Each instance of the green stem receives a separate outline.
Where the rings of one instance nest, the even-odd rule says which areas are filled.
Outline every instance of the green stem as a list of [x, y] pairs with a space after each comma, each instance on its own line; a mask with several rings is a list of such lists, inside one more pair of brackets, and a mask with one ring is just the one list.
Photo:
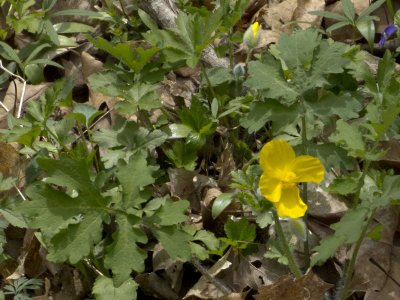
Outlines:
[[[217, 97], [213, 87], [206, 71], [206, 69], [203, 63], [202, 65], [201, 63], [202, 73], [204, 76], [206, 80], [208, 86], [210, 90], [212, 97], [218, 100], [218, 103], [221, 104], [218, 98]], [[211, 107], [211, 102], [209, 102], [209, 103]]]
[[282, 228], [277, 212], [274, 210], [272, 210], [275, 223], [276, 231], [284, 253], [288, 260], [289, 268], [295, 277], [297, 279], [301, 277], [302, 277], [302, 273], [290, 249], [287, 241]]
[[250, 60], [252, 52], [252, 48], [251, 50], [250, 48], [247, 54], [245, 63], [247, 68], [248, 68], [248, 64]]
[[[309, 243], [308, 222], [308, 218], [306, 213], [303, 218], [304, 221], [306, 225], [306, 240], [305, 240], [303, 245], [304, 249], [304, 257], [305, 269], [308, 269], [310, 265], [310, 256]], [[305, 109], [303, 104], [303, 114], [301, 119], [302, 125], [302, 151], [305, 156], [307, 153], [307, 137], [306, 122]], [[302, 188], [302, 199], [305, 204], [309, 203], [308, 202], [308, 196], [307, 183], [303, 183]]]
[[360, 195], [361, 190], [364, 184], [364, 180], [369, 168], [371, 162], [368, 160], [367, 159], [364, 163], [363, 171], [357, 186], [357, 191], [354, 197], [353, 202], [353, 207], [357, 207], [358, 203], [359, 203]]
[[232, 32], [232, 28], [229, 32], [228, 41], [229, 57], [230, 69], [233, 70], [234, 66], [234, 60], [233, 49], [233, 45], [231, 40]]
[[353, 253], [350, 261], [346, 269], [346, 271], [344, 277], [344, 283], [343, 288], [339, 290], [339, 293], [336, 299], [345, 300], [347, 299], [352, 279], [355, 266], [356, 259], [363, 240], [364, 240], [366, 234], [368, 229], [368, 226], [374, 214], [375, 210], [373, 210], [370, 215], [366, 223], [365, 224], [360, 236], [357, 241], [354, 247]]

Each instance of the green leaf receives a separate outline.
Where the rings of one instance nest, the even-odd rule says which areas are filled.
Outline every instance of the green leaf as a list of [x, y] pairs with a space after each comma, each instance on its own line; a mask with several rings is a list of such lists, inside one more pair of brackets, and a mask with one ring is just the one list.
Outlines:
[[7, 191], [14, 187], [16, 180], [16, 178], [10, 177], [3, 178], [3, 174], [1, 172], [0, 174], [0, 192]]
[[200, 230], [198, 231], [197, 231], [193, 238], [193, 241], [200, 241], [204, 243], [210, 250], [217, 250], [220, 244], [219, 240], [218, 240], [212, 232], [204, 230]]
[[63, 66], [55, 62], [48, 59], [32, 59], [34, 60], [30, 60], [27, 64], [25, 61], [25, 69], [28, 66], [37, 64], [40, 65], [50, 65], [60, 69], [64, 69]]
[[140, 197], [138, 197], [141, 190], [146, 186], [151, 184], [155, 182], [155, 178], [153, 177], [153, 173], [159, 168], [157, 167], [148, 165], [146, 158], [145, 152], [136, 152], [130, 156], [129, 162], [127, 163], [120, 161], [117, 167], [116, 176], [121, 184], [123, 189], [124, 199], [123, 203], [121, 203], [121, 209], [126, 209], [137, 206], [143, 199]]
[[[107, 219], [107, 200], [103, 198], [99, 191], [92, 181], [89, 174], [89, 168], [85, 160], [75, 160], [62, 156], [60, 160], [41, 158], [37, 159], [40, 167], [50, 175], [46, 179], [47, 183], [56, 184], [58, 188], [53, 188], [43, 182], [39, 182], [28, 187], [25, 194], [32, 200], [21, 203], [19, 209], [27, 219], [31, 228], [40, 228], [43, 233], [49, 252], [49, 259], [59, 262], [68, 260], [72, 263], [76, 263], [89, 254], [94, 245], [100, 241], [102, 236], [102, 222]], [[61, 191], [59, 187], [66, 187], [74, 196], [72, 197]]]
[[369, 15], [383, 4], [388, 0], [379, 0], [377, 1], [376, 1], [370, 5], [362, 11], [360, 13], [358, 17], [358, 19], [360, 19], [364, 18], [364, 17]]
[[383, 231], [384, 227], [382, 224], [378, 224], [368, 233], [368, 237], [372, 239], [371, 240], [375, 241], [379, 241], [381, 237], [382, 229]]
[[333, 256], [339, 247], [345, 244], [352, 244], [356, 242], [359, 238], [365, 225], [365, 220], [369, 213], [369, 209], [363, 207], [359, 207], [355, 209], [349, 209], [339, 222], [332, 225], [331, 228], [335, 230], [334, 234], [325, 238], [320, 241], [320, 245], [313, 249], [318, 253], [312, 257], [311, 262], [311, 266], [325, 262], [328, 258]]
[[194, 132], [199, 133], [206, 133], [207, 130], [213, 122], [213, 118], [211, 117], [210, 113], [206, 108], [200, 101], [200, 100], [195, 97], [192, 99], [191, 108], [184, 107], [178, 111], [178, 115], [183, 125], [190, 127]]
[[373, 20], [357, 20], [356, 25], [357, 28], [362, 35], [367, 41], [371, 49], [373, 48], [374, 39], [375, 35], [375, 25]]
[[231, 219], [230, 218], [224, 226], [224, 228], [225, 232], [228, 238], [234, 241], [241, 242], [253, 242], [256, 236], [256, 228], [255, 224], [250, 224], [248, 220], [246, 218], [242, 218], [235, 221]]
[[135, 114], [138, 106], [145, 110], [150, 110], [156, 108], [160, 108], [161, 104], [160, 98], [157, 92], [159, 88], [158, 85], [142, 83], [135, 83], [127, 92], [125, 97], [128, 103], [124, 102], [119, 103], [117, 108], [120, 112], [125, 114], [130, 112]]
[[73, 112], [74, 118], [83, 125], [88, 128], [97, 116], [101, 115], [103, 113], [95, 108], [94, 107], [84, 103], [74, 103]]
[[154, 27], [151, 31], [142, 35], [154, 46], [160, 48], [165, 56], [167, 61], [172, 63], [176, 62], [185, 61], [189, 67], [194, 68], [197, 64], [202, 52], [212, 41], [214, 37], [213, 34], [218, 27], [221, 21], [221, 15], [212, 13], [207, 13], [203, 16], [199, 14], [188, 14], [181, 12], [176, 19], [176, 28], [170, 28], [163, 30], [156, 30]]
[[223, 193], [217, 197], [213, 202], [212, 207], [212, 218], [215, 219], [222, 213], [224, 209], [230, 205], [233, 200], [234, 194], [232, 193]]
[[69, 261], [71, 264], [75, 264], [85, 257], [89, 255], [95, 244], [97, 244], [102, 239], [102, 216], [98, 208], [87, 212], [84, 214], [80, 214], [76, 215], [76, 219], [80, 222], [76, 224], [70, 224], [67, 229], [61, 230], [51, 238], [48, 248], [49, 253], [47, 257], [50, 261], [59, 262]]
[[319, 265], [323, 264], [326, 260], [335, 255], [337, 249], [345, 243], [345, 237], [341, 236], [331, 235], [327, 237], [320, 241], [320, 245], [316, 247], [313, 250], [317, 253], [311, 257], [311, 266]]
[[16, 51], [9, 46], [9, 45], [5, 43], [0, 41], [0, 55], [4, 58], [8, 60], [16, 62], [17, 64], [21, 66], [22, 64], [22, 63]]
[[326, 169], [329, 169], [333, 167], [337, 167], [342, 168], [348, 170], [352, 170], [354, 167], [354, 163], [355, 159], [348, 156], [346, 151], [342, 148], [332, 143], [326, 143], [322, 144], [308, 144], [308, 154], [319, 158], [322, 162]]
[[[349, 244], [355, 243], [361, 235], [362, 230], [364, 226], [364, 222], [368, 212], [368, 210], [363, 208], [359, 208], [355, 209], [349, 209], [339, 222], [332, 225], [331, 224], [331, 228], [335, 230], [335, 236], [345, 236], [345, 242]], [[353, 230], [349, 230], [350, 227]]]
[[343, 22], [346, 22], [346, 26], [348, 24], [350, 24], [346, 17], [342, 15], [336, 13], [325, 11], [312, 11], [308, 14], [320, 16], [326, 18], [335, 20]]
[[335, 23], [327, 28], [326, 30], [328, 33], [332, 33], [331, 32], [344, 27], [349, 25], [350, 24], [348, 20], [347, 22], [347, 18], [346, 21], [342, 21]]
[[366, 154], [366, 146], [361, 133], [356, 123], [351, 125], [342, 120], [338, 120], [336, 123], [336, 132], [330, 136], [329, 140], [335, 143], [341, 147], [348, 151], [349, 155], [355, 157], [364, 157]]
[[168, 157], [174, 164], [178, 168], [183, 168], [190, 171], [194, 170], [197, 164], [197, 158], [198, 160], [197, 152], [198, 148], [195, 143], [188, 143], [181, 141], [177, 141], [173, 143], [172, 149], [164, 149], [165, 153]]
[[45, 20], [44, 23], [44, 27], [48, 36], [50, 40], [54, 45], [58, 46], [60, 45], [60, 41], [59, 41], [57, 33], [53, 26], [52, 22], [49, 20]]
[[163, 226], [168, 226], [178, 224], [183, 222], [187, 220], [187, 216], [186, 213], [189, 206], [189, 202], [185, 200], [180, 200], [175, 202], [167, 201], [163, 204], [159, 210], [157, 210], [151, 219], [148, 220], [151, 222]]
[[116, 221], [118, 225], [118, 229], [112, 234], [113, 243], [105, 248], [107, 252], [104, 261], [105, 267], [111, 269], [114, 277], [114, 282], [118, 286], [130, 278], [130, 274], [132, 271], [143, 272], [145, 267], [144, 262], [147, 257], [147, 252], [141, 249], [137, 245], [137, 243], [147, 244], [147, 236], [140, 229], [132, 227], [139, 221], [130, 219], [124, 215], [121, 214], [117, 216]]
[[298, 108], [297, 103], [289, 107], [281, 104], [277, 101], [271, 99], [266, 102], [253, 102], [250, 107], [250, 110], [248, 114], [241, 118], [240, 122], [243, 127], [247, 129], [251, 134], [259, 130], [265, 126], [267, 122], [272, 121], [272, 129], [275, 136], [280, 133], [284, 127], [297, 122], [299, 117]]
[[386, 50], [386, 51], [382, 59], [379, 60], [378, 68], [376, 77], [379, 88], [382, 90], [387, 86], [391, 79], [395, 71], [395, 62], [389, 50]]
[[312, 61], [314, 54], [315, 50], [319, 45], [321, 38], [316, 30], [299, 30], [290, 35], [283, 33], [280, 38], [278, 42], [276, 47], [279, 52], [279, 56], [283, 59], [289, 70], [294, 70], [298, 68], [307, 68]]
[[268, 98], [276, 99], [279, 98], [283, 98], [283, 103], [289, 105], [295, 102], [299, 95], [298, 91], [293, 87], [289, 85], [284, 76], [281, 70], [281, 66], [271, 55], [267, 55], [263, 60], [263, 62], [257, 61], [251, 61], [248, 66], [248, 70], [249, 78], [245, 81], [245, 85], [251, 89], [259, 90], [263, 90], [263, 95]]
[[386, 175], [384, 178], [383, 182], [382, 191], [382, 195], [379, 197], [374, 197], [371, 202], [369, 200], [367, 205], [372, 208], [370, 209], [382, 207], [389, 205], [392, 201], [400, 200], [400, 176], [396, 175]]
[[360, 115], [358, 114], [362, 109], [363, 107], [359, 100], [349, 93], [345, 93], [337, 95], [333, 93], [329, 93], [315, 102], [307, 102], [309, 110], [319, 117], [330, 117], [335, 114], [344, 120], [355, 119]]
[[98, 276], [94, 284], [93, 289], [93, 294], [95, 295], [97, 300], [119, 300], [123, 299], [130, 300], [137, 300], [136, 292], [138, 285], [132, 278], [128, 279], [123, 283], [119, 286], [116, 287], [112, 279], [104, 276]]
[[274, 222], [273, 217], [271, 211], [267, 211], [263, 212], [262, 212], [258, 214], [257, 215], [256, 222], [259, 226], [261, 228], [266, 228], [266, 227]]
[[[225, 82], [228, 82], [234, 80], [234, 77], [230, 69], [221, 67], [217, 67], [213, 68], [210, 68], [205, 70], [206, 73], [211, 84], [211, 86], [216, 86], [221, 84]], [[206, 85], [207, 83], [207, 79], [206, 81], [205, 76], [203, 76], [203, 80], [202, 84]]]
[[357, 192], [360, 178], [360, 174], [355, 174], [349, 176], [343, 175], [334, 179], [334, 181], [330, 184], [329, 189], [330, 192], [342, 195], [346, 195], [353, 194]]
[[151, 30], [156, 30], [158, 29], [158, 25], [157, 24], [150, 15], [149, 15], [144, 11], [142, 9], [138, 9], [138, 14], [143, 23]]
[[[303, 91], [307, 91], [311, 88], [316, 87], [323, 87], [329, 83], [325, 76], [332, 74], [339, 74], [344, 72], [344, 67], [349, 63], [349, 59], [343, 55], [347, 48], [346, 44], [324, 40], [320, 44], [319, 51], [316, 52], [315, 59], [311, 65], [311, 74], [302, 79], [305, 81], [305, 87], [303, 87]], [[301, 85], [301, 80], [296, 82]]]
[[27, 187], [26, 194], [32, 200], [23, 202], [19, 208], [24, 215], [29, 219], [28, 224], [33, 228], [40, 228], [45, 236], [49, 238], [49, 259], [59, 262], [68, 260], [72, 263], [76, 263], [85, 256], [89, 254], [94, 244], [100, 241], [102, 229], [101, 223], [103, 218], [105, 218], [104, 207], [97, 204], [95, 199], [86, 198], [87, 195], [81, 195], [76, 198], [72, 198], [64, 193], [53, 189], [46, 185], [40, 183]]
[[94, 46], [108, 53], [114, 57], [118, 59], [136, 73], [139, 73], [150, 60], [158, 50], [157, 48], [153, 48], [145, 49], [139, 47], [135, 49], [130, 43], [119, 43], [115, 45], [100, 37], [94, 39], [90, 39]]
[[354, 22], [355, 14], [355, 9], [353, 3], [352, 4], [351, 0], [341, 0], [341, 3], [343, 7], [343, 11], [346, 17], [353, 22]]
[[101, 13], [93, 11], [80, 9], [67, 9], [65, 10], [61, 10], [51, 14], [52, 17], [59, 16], [81, 16], [85, 17], [94, 18], [103, 19], [103, 15]]
[[193, 129], [189, 126], [182, 124], [169, 124], [168, 126], [169, 134], [169, 138], [174, 139], [180, 138], [184, 138], [188, 137], [192, 132], [193, 134]]
[[173, 259], [180, 258], [188, 262], [191, 258], [191, 249], [188, 242], [192, 240], [191, 235], [179, 229], [174, 226], [167, 226], [169, 227], [151, 228], [153, 233], [160, 242], [169, 255]]
[[124, 146], [130, 153], [146, 150], [152, 151], [157, 147], [162, 145], [167, 138], [167, 134], [166, 134], [159, 130], [150, 131], [144, 127], [140, 127], [137, 123], [133, 122], [127, 122], [116, 130], [112, 129], [101, 129], [93, 134], [93, 140], [98, 143], [100, 147], [109, 148]]
[[230, 186], [232, 188], [243, 190], [247, 190], [252, 191], [257, 187], [258, 187], [258, 179], [261, 174], [261, 167], [258, 165], [250, 165], [245, 171], [241, 170], [239, 170], [232, 172], [232, 182]]
[[54, 28], [58, 34], [81, 33], [88, 33], [94, 31], [94, 27], [82, 23], [70, 22], [63, 22], [61, 23], [54, 24]]
[[119, 97], [123, 96], [127, 89], [127, 85], [120, 81], [118, 77], [114, 71], [105, 71], [96, 73], [89, 76], [88, 80], [90, 85], [94, 90], [99, 92], [105, 95], [115, 97]]

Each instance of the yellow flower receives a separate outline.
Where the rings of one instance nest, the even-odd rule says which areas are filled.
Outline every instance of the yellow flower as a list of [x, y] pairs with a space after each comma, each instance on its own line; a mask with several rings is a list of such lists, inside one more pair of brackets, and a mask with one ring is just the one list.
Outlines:
[[297, 183], [304, 182], [313, 182], [318, 183], [322, 181], [324, 177], [324, 169], [322, 164], [319, 159], [308, 155], [303, 155], [296, 157], [294, 150], [288, 143], [282, 140], [273, 140], [264, 145], [260, 152], [260, 164], [263, 171], [259, 183], [261, 194], [267, 199], [273, 203], [280, 217], [298, 218], [304, 216], [308, 206], [302, 200], [299, 194], [300, 192]]
[[250, 48], [254, 48], [259, 44], [260, 38], [260, 26], [258, 22], [254, 22], [245, 32], [243, 38], [244, 43]]
[[253, 33], [253, 37], [256, 37], [259, 31], [259, 24], [260, 23], [256, 22], [251, 25], [251, 26]]

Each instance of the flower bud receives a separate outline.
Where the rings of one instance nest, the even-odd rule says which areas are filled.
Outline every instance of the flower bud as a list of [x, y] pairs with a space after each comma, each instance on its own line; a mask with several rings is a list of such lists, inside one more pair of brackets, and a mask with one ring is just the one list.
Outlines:
[[260, 27], [258, 22], [254, 22], [245, 32], [243, 38], [244, 43], [246, 44], [248, 48], [256, 48], [260, 41]]
[[235, 65], [233, 69], [233, 74], [238, 78], [244, 76], [246, 72], [245, 68], [245, 64], [243, 63], [239, 63]]

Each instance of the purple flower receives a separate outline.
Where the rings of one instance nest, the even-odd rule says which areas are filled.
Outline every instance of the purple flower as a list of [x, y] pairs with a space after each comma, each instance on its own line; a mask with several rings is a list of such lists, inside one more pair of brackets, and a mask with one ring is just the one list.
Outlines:
[[379, 43], [379, 46], [382, 48], [387, 40], [388, 39], [397, 31], [397, 27], [393, 25], [389, 25], [385, 27], [381, 35]]

